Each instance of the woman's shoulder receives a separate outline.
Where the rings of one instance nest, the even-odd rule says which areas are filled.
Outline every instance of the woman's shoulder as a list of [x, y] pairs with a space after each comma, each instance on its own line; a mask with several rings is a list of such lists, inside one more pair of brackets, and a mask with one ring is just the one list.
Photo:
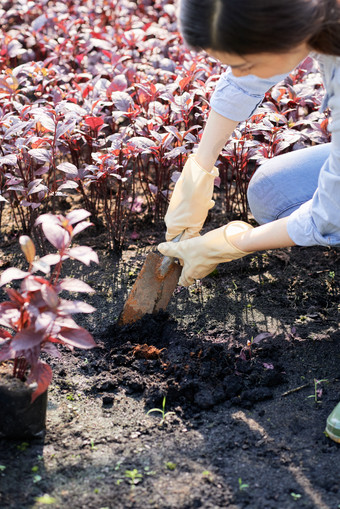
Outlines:
[[310, 55], [313, 58], [318, 62], [320, 66], [326, 69], [329, 68], [340, 67], [340, 56], [324, 54], [323, 53], [311, 52]]

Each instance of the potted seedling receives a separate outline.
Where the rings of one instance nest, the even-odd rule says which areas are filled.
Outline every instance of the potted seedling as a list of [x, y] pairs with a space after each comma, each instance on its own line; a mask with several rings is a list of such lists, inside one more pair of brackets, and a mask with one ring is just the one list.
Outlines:
[[[69, 258], [78, 260], [88, 265], [93, 261], [98, 263], [97, 255], [91, 248], [84, 246], [71, 247], [72, 240], [76, 234], [92, 224], [84, 220], [90, 215], [86, 210], [74, 210], [65, 217], [60, 215], [44, 214], [37, 219], [36, 226], [40, 225], [45, 236], [56, 249], [56, 253], [37, 258], [35, 246], [31, 238], [25, 235], [20, 237], [20, 245], [29, 265], [27, 271], [12, 267], [3, 272], [0, 279], [0, 287], [21, 279], [20, 289], [4, 288], [10, 300], [0, 303], [0, 332], [0, 406], [1, 410], [0, 429], [0, 436], [19, 439], [35, 437], [44, 434], [48, 386], [52, 379], [52, 368], [40, 357], [43, 352], [56, 357], [60, 357], [58, 343], [71, 349], [75, 347], [89, 349], [96, 345], [90, 333], [75, 322], [71, 315], [75, 313], [92, 313], [95, 309], [85, 302], [60, 298], [61, 291], [93, 292], [92, 288], [81, 280], [60, 277], [62, 264]], [[42, 272], [43, 276], [36, 274]]]

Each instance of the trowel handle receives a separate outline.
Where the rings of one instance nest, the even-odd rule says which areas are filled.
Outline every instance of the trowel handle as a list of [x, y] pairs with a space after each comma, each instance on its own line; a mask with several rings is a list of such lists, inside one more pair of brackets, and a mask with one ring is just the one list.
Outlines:
[[[172, 262], [173, 264], [174, 259], [173, 257], [165, 256], [164, 257], [159, 268], [159, 271], [162, 277], [163, 276], [167, 273], [171, 264]], [[181, 239], [184, 232], [184, 231], [178, 235], [173, 239], [172, 238], [171, 242], [179, 242]]]

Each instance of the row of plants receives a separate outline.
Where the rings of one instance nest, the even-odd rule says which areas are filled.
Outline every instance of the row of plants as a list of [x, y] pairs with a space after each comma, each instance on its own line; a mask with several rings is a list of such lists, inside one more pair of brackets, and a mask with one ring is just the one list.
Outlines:
[[[64, 2], [41, 2], [9, 2], [2, 10], [0, 70], [0, 228], [2, 210], [9, 210], [18, 230], [30, 235], [39, 214], [59, 210], [61, 200], [75, 201], [91, 213], [95, 224], [104, 226], [109, 235], [110, 246], [119, 252], [122, 248], [129, 224], [137, 215], [146, 215], [154, 222], [163, 220], [171, 190], [187, 157], [198, 145], [209, 111], [209, 100], [223, 67], [205, 54], [193, 55], [183, 45], [175, 20], [175, 5], [170, 1], [149, 1], [68, 0]], [[222, 204], [226, 213], [247, 219], [246, 189], [250, 178], [262, 159], [312, 144], [328, 141], [327, 115], [317, 112], [324, 94], [321, 80], [314, 61], [309, 57], [298, 70], [268, 93], [262, 106], [249, 121], [240, 125], [222, 152], [219, 161]]]

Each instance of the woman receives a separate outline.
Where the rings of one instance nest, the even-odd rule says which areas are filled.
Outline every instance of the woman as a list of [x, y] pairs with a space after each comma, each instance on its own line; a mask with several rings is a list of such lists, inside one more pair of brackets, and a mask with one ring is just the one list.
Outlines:
[[[330, 0], [181, 0], [179, 18], [182, 34], [189, 47], [195, 50], [205, 50], [230, 68], [221, 76], [211, 100], [211, 112], [196, 154], [190, 156], [175, 187], [165, 219], [168, 241], [185, 231], [179, 243], [164, 242], [158, 247], [161, 253], [179, 258], [184, 266], [179, 284], [187, 286], [209, 274], [218, 264], [240, 258], [252, 252], [298, 245], [303, 246], [318, 245], [340, 247], [340, 2]], [[331, 108], [331, 143], [301, 150], [270, 159], [257, 170], [249, 185], [248, 198], [253, 215], [260, 225], [255, 228], [242, 221], [234, 221], [204, 235], [199, 234], [209, 210], [214, 204], [212, 198], [214, 178], [219, 174], [214, 164], [221, 150], [239, 122], [250, 117], [269, 88], [280, 81], [311, 53], [319, 62], [326, 90], [324, 105]], [[335, 418], [340, 420], [340, 403]], [[340, 440], [340, 436], [331, 438]]]

